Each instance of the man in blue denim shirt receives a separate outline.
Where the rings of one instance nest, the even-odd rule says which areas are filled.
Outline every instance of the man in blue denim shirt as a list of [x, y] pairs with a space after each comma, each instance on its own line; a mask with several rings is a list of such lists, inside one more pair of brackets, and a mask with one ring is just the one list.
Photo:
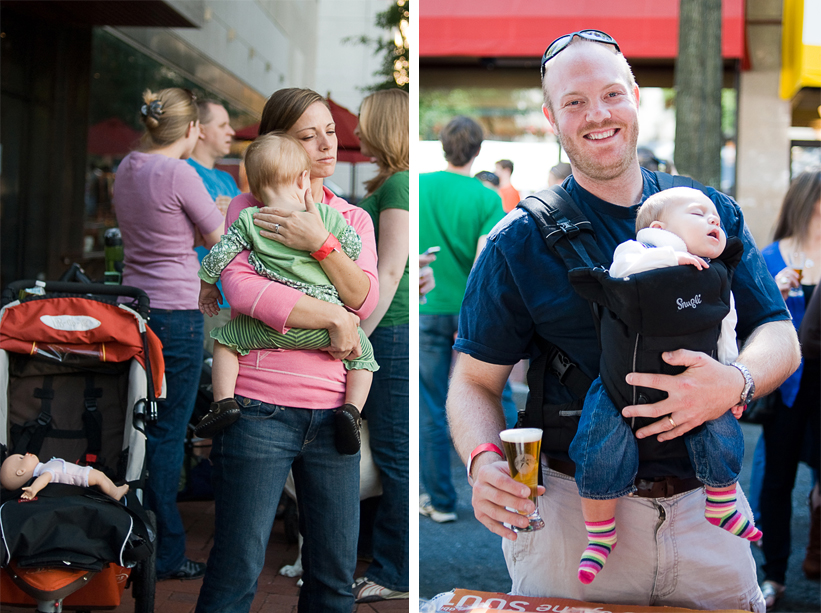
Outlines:
[[[618, 604], [682, 606], [697, 609], [738, 609], [763, 612], [765, 608], [748, 543], [714, 527], [704, 520], [704, 491], [697, 485], [673, 488], [673, 496], [652, 488], [621, 500], [615, 515], [624, 538], [595, 582], [587, 586], [577, 581], [577, 560], [588, 543], [577, 488], [567, 468], [567, 449], [542, 449], [546, 493], [537, 500], [547, 528], [532, 534], [516, 534], [502, 524], [526, 525], [527, 518], [505, 508], [533, 512], [527, 488], [511, 479], [506, 463], [492, 451], [492, 444], [501, 446], [498, 434], [505, 426], [499, 396], [512, 366], [520, 359], [534, 357], [536, 333], [557, 345], [592, 379], [598, 373], [599, 353], [597, 336], [587, 303], [570, 288], [564, 263], [547, 250], [532, 218], [519, 209], [497, 225], [471, 274], [459, 322], [458, 359], [450, 387], [448, 413], [453, 439], [463, 460], [471, 459], [474, 514], [489, 530], [504, 537], [503, 546], [512, 580], [512, 593], [569, 598]], [[549, 46], [543, 59], [544, 113], [570, 159], [573, 173], [563, 185], [591, 222], [601, 250], [609, 259], [618, 243], [633, 238], [636, 206], [660, 189], [655, 176], [640, 167], [636, 157], [638, 86], [614, 39], [604, 33], [589, 30], [562, 37]], [[636, 432], [638, 439], [653, 436], [667, 442], [726, 412], [753, 388], [763, 395], [778, 386], [799, 363], [799, 347], [788, 315], [734, 200], [709, 189], [727, 235], [743, 239], [745, 252], [732, 284], [739, 311], [738, 336], [747, 340], [738, 358], [739, 368], [722, 364], [701, 353], [682, 350], [663, 355], [666, 362], [687, 367], [680, 376], [629, 374], [628, 384], [665, 390], [670, 397], [655, 404], [625, 407], [624, 416], [663, 417]], [[692, 468], [661, 459], [640, 463], [639, 478], [651, 481], [661, 477], [674, 484], [692, 483]], [[570, 403], [575, 397], [551, 374], [544, 375], [544, 396], [552, 404]], [[749, 518], [749, 507], [740, 493], [739, 508]]]

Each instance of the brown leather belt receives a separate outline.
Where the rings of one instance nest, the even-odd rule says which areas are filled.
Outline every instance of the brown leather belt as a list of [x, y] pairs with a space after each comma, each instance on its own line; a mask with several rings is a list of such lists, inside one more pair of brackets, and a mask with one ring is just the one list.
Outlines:
[[[647, 498], [664, 498], [696, 489], [703, 485], [696, 477], [683, 479], [674, 477], [661, 477], [653, 480], [636, 478], [635, 483], [637, 491], [630, 495]], [[575, 478], [575, 463], [547, 457], [547, 464], [548, 468], [570, 477]]]

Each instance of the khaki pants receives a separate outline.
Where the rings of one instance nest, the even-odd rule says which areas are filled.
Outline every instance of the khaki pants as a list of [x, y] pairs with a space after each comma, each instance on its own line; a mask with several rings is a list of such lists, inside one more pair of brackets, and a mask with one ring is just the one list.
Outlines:
[[[574, 480], [543, 466], [546, 482], [546, 493], [538, 499], [540, 516], [545, 520], [546, 528], [532, 534], [520, 533], [515, 543], [503, 538], [503, 549], [512, 582], [512, 594], [576, 599], [591, 602], [678, 607], [707, 610], [735, 609], [765, 613], [765, 604], [757, 583], [756, 570], [749, 542], [707, 522], [704, 516], [705, 496], [703, 487], [667, 498], [652, 499], [635, 497], [619, 498], [616, 514], [617, 544], [602, 570], [591, 584], [585, 586], [577, 579], [578, 563], [588, 541], [581, 510], [579, 494]], [[752, 517], [747, 500], [738, 487], [738, 508], [748, 519]]]

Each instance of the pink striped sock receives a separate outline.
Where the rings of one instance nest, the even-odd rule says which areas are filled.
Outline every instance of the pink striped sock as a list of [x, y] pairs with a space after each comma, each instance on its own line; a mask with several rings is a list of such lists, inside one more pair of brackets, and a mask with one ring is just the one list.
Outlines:
[[582, 555], [578, 572], [578, 579], [585, 584], [591, 583], [603, 567], [609, 555], [616, 545], [617, 537], [615, 527], [615, 518], [600, 522], [585, 522], [588, 535], [589, 543]]
[[750, 541], [758, 541], [762, 536], [762, 532], [758, 529], [738, 511], [736, 504], [736, 485], [729, 489], [725, 488], [717, 489], [706, 486], [706, 502], [705, 517], [711, 523], [722, 528], [735, 535]]

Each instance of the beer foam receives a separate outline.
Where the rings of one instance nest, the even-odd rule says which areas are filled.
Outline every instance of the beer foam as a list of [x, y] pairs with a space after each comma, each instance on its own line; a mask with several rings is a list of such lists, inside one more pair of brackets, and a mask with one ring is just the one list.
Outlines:
[[500, 440], [510, 443], [523, 443], [540, 441], [542, 437], [542, 430], [537, 428], [522, 428], [518, 429], [511, 429], [500, 432]]

